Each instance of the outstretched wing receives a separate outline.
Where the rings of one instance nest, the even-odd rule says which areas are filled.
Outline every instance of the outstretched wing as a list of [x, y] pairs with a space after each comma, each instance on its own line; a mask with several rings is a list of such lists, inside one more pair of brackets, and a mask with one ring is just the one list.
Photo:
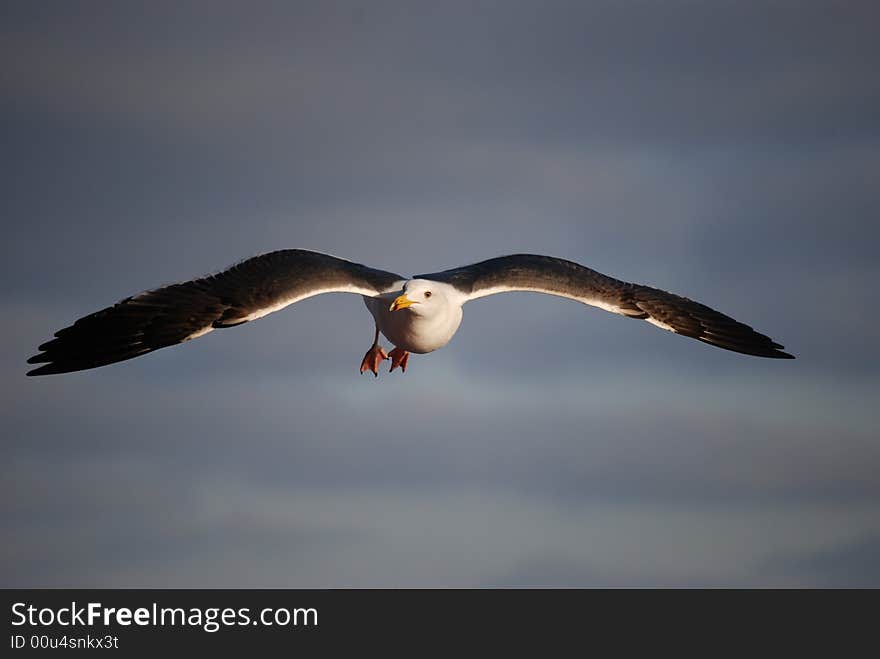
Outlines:
[[39, 346], [40, 353], [27, 360], [29, 364], [45, 364], [27, 373], [32, 376], [62, 373], [93, 368], [129, 359], [201, 336], [215, 329], [231, 327], [259, 318], [303, 299], [324, 293], [346, 292], [372, 296], [400, 288], [401, 276], [317, 252], [292, 249], [268, 253], [245, 260], [217, 274], [144, 292], [77, 320], [74, 324], [55, 333], [55, 338]]
[[532, 291], [564, 297], [632, 318], [644, 320], [661, 328], [729, 350], [755, 356], [774, 358], [794, 358], [781, 350], [785, 347], [748, 326], [693, 300], [647, 286], [620, 281], [570, 261], [547, 256], [519, 254], [496, 258], [471, 265], [417, 277], [451, 284], [462, 293], [467, 301], [498, 293], [517, 291]]

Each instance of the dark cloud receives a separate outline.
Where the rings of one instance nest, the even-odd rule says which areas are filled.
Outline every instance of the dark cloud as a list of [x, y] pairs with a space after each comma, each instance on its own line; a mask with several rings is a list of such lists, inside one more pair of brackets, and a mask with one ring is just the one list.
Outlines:
[[[878, 502], [876, 308], [880, 136], [875, 3], [372, 3], [368, 6], [324, 2], [169, 6], [116, 3], [103, 9], [7, 7], [0, 34], [4, 152], [12, 166], [2, 182], [7, 252], [0, 265], [4, 318], [0, 356], [4, 443], [4, 520], [16, 540], [6, 548], [9, 585], [713, 585], [774, 585], [872, 581], [871, 563], [822, 549], [879, 532], [865, 511]], [[134, 292], [213, 271], [249, 255], [281, 247], [309, 247], [411, 275], [518, 251], [549, 253], [701, 300], [773, 336], [799, 357], [792, 363], [747, 359], [593, 309], [540, 296], [498, 296], [468, 305], [460, 334], [444, 350], [415, 360], [406, 376], [358, 377], [355, 369], [372, 336], [361, 300], [342, 295], [308, 300], [277, 316], [100, 371], [36, 380], [24, 378], [25, 360], [56, 328]], [[656, 562], [630, 549], [640, 542], [658, 552]], [[69, 552], [53, 541], [62, 532], [71, 536]]]

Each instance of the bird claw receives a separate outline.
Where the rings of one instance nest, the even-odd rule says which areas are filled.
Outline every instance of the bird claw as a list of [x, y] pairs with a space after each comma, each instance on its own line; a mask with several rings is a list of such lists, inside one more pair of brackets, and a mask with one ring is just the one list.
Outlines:
[[375, 376], [378, 377], [378, 368], [382, 361], [389, 358], [389, 356], [382, 347], [375, 343], [367, 352], [364, 357], [360, 367], [360, 373], [362, 374], [368, 370], [374, 373]]
[[405, 373], [407, 366], [410, 353], [409, 352], [398, 347], [395, 347], [389, 354], [392, 363], [389, 372], [393, 372], [398, 366]]

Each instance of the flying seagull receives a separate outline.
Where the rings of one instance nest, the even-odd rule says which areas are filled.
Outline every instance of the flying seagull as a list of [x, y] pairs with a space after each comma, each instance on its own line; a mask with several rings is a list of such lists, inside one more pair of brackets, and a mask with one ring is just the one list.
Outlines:
[[[464, 303], [490, 295], [515, 291], [530, 291], [564, 297], [634, 319], [645, 320], [657, 327], [735, 352], [767, 358], [794, 358], [768, 337], [698, 302], [652, 287], [620, 281], [573, 262], [554, 257], [526, 254], [508, 255], [436, 273], [407, 278], [319, 252], [291, 249], [267, 253], [243, 261], [220, 273], [140, 293], [80, 319], [55, 333], [55, 338], [39, 346], [40, 353], [27, 360], [31, 364], [44, 364], [27, 373], [32, 376], [65, 373], [109, 365], [257, 319], [304, 299], [324, 293], [346, 292], [361, 295], [376, 324], [373, 343], [361, 362], [360, 373], [370, 371], [376, 375], [383, 360], [391, 359], [391, 370], [406, 370], [410, 353], [425, 354], [447, 345], [460, 326]], [[379, 344], [380, 331], [395, 347], [388, 353]]]

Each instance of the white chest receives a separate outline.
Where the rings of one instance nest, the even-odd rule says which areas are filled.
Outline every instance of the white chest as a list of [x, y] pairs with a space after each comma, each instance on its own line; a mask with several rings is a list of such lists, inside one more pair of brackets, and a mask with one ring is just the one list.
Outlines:
[[365, 298], [366, 303], [383, 335], [396, 346], [413, 353], [420, 354], [431, 352], [447, 344], [455, 334], [462, 320], [462, 308], [457, 305], [450, 306], [441, 313], [430, 316], [419, 315], [410, 309], [403, 309], [393, 312], [388, 309], [391, 298], [387, 301], [383, 298]]

